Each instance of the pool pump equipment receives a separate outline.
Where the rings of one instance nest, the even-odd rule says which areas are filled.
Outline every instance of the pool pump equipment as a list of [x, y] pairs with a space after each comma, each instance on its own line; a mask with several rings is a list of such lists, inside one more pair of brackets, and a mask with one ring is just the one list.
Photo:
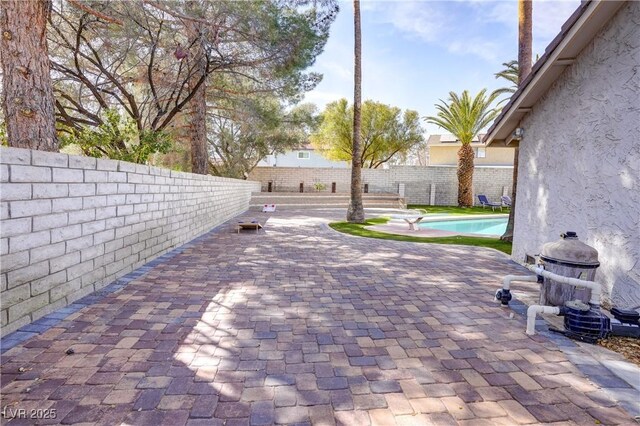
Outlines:
[[552, 314], [564, 316], [564, 330], [550, 329], [553, 331], [560, 332], [571, 338], [592, 343], [609, 335], [612, 329], [611, 320], [600, 311], [601, 285], [593, 281], [595, 270], [599, 265], [597, 250], [579, 241], [576, 232], [563, 233], [560, 240], [544, 244], [536, 264], [530, 263], [523, 265], [536, 276], [506, 276], [503, 280], [503, 287], [496, 292], [495, 298], [506, 307], [512, 298], [510, 291], [511, 282], [520, 281], [540, 283], [540, 304], [529, 306], [527, 313], [527, 334], [534, 335], [536, 314]]
[[607, 338], [611, 330], [610, 319], [597, 308], [578, 300], [566, 302], [560, 310], [559, 315], [564, 315], [564, 326], [565, 330], [560, 330], [550, 327], [551, 331], [558, 332], [563, 334], [568, 337], [590, 343], [595, 343], [600, 339]]

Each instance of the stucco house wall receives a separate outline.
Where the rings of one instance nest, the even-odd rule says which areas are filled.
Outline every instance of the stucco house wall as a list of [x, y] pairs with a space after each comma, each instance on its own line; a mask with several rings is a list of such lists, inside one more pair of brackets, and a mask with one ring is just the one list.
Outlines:
[[[430, 135], [427, 141], [428, 166], [457, 166], [458, 162], [458, 151], [462, 145], [454, 134], [434, 134]], [[481, 142], [484, 135], [480, 134], [472, 141], [471, 146], [476, 154], [474, 161], [475, 166], [513, 166], [514, 158], [514, 148], [510, 147], [488, 146]], [[484, 156], [480, 156], [480, 150], [484, 150]]]
[[[476, 157], [473, 163], [477, 166], [489, 165], [490, 166], [512, 166], [514, 158], [514, 148], [502, 147], [488, 147], [478, 144], [472, 144], [473, 148], [485, 148], [485, 157]], [[458, 161], [458, 151], [461, 145], [459, 144], [450, 144], [453, 146], [429, 146], [429, 165], [457, 165]]]
[[551, 88], [537, 103], [521, 123], [525, 133], [520, 143], [519, 174], [513, 254], [515, 261], [522, 261], [526, 253], [538, 253], [544, 243], [558, 239], [560, 233], [569, 230], [577, 232], [581, 240], [597, 249], [601, 264], [595, 280], [604, 284], [605, 296], [617, 306], [636, 309], [640, 307], [640, 72], [640, 2], [627, 2], [557, 80]]

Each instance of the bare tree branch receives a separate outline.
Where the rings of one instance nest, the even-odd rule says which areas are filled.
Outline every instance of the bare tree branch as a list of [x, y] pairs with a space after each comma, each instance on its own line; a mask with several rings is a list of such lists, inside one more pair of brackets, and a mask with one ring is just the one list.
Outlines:
[[122, 21], [118, 20], [96, 10], [84, 4], [77, 0], [67, 0], [69, 3], [77, 8], [82, 10], [98, 18], [110, 23], [116, 24], [121, 26], [123, 25]]

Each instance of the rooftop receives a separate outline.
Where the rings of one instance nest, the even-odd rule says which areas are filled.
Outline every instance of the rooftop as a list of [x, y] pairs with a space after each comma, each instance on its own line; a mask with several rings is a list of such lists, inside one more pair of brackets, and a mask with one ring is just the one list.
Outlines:
[[566, 68], [575, 62], [576, 58], [584, 48], [614, 15], [625, 2], [610, 0], [591, 0], [582, 2], [578, 8], [569, 18], [562, 27], [561, 31], [548, 46], [542, 56], [534, 65], [531, 72], [504, 108], [487, 132], [484, 141], [488, 146], [513, 145], [519, 143], [512, 135], [522, 119], [530, 112], [537, 102], [549, 89]]

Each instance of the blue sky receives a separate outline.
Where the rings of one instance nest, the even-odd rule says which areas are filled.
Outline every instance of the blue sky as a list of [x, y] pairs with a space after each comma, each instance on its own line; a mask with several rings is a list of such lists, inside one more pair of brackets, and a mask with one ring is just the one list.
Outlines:
[[[446, 99], [450, 91], [460, 92], [467, 88], [473, 95], [486, 86], [490, 91], [504, 85], [493, 77], [502, 68], [501, 63], [517, 58], [517, 0], [493, 1], [478, 0], [462, 1], [373, 1], [361, 0], [363, 68], [363, 100], [370, 99], [406, 109], [415, 109], [422, 116], [435, 114], [434, 104], [440, 99]], [[351, 103], [353, 98], [353, 6], [351, 1], [340, 2], [341, 9], [332, 27], [328, 43], [312, 69], [323, 74], [323, 81], [305, 97], [305, 101], [315, 103], [321, 111], [327, 103], [345, 96]], [[546, 1], [536, 0], [533, 6], [533, 52], [542, 55], [545, 48], [560, 30], [561, 25], [579, 5], [579, 0]], [[427, 133], [442, 133], [437, 127], [424, 123]]]

